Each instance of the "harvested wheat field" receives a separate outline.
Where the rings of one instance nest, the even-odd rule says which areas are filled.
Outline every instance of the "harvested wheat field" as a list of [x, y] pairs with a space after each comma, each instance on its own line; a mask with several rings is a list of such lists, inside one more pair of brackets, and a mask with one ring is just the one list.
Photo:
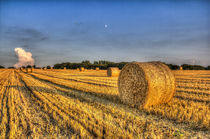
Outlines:
[[169, 103], [151, 106], [144, 108], [133, 105], [126, 105], [121, 100], [118, 91], [118, 77], [107, 77], [107, 70], [86, 70], [83, 72], [76, 70], [44, 70], [34, 69], [32, 73], [28, 73], [21, 71], [9, 69], [4, 69], [0, 71], [0, 138], [24, 138], [29, 137], [36, 138], [65, 138], [69, 137], [74, 138], [152, 138], [191, 138], [195, 137], [206, 138], [210, 138], [209, 134], [210, 130], [210, 71], [188, 71], [182, 70], [172, 71], [176, 79], [176, 90], [174, 96]]

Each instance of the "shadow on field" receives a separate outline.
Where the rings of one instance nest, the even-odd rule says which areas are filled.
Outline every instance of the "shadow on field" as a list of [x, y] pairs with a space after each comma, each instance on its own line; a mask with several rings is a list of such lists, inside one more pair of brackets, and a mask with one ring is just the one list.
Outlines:
[[55, 83], [48, 80], [42, 79], [35, 76], [31, 74], [27, 74], [33, 78], [43, 82], [48, 83], [46, 84], [52, 87], [54, 86], [66, 89], [68, 89], [68, 91], [60, 90], [62, 89], [58, 89], [56, 90], [62, 91], [66, 93], [74, 91], [76, 91], [82, 94], [88, 94], [93, 96], [98, 97], [109, 100], [116, 102], [121, 103], [121, 101], [118, 95], [106, 94], [102, 93], [88, 92], [84, 92], [84, 91], [69, 87], [70, 86], [67, 86]]
[[[81, 76], [85, 77], [83, 76], [91, 77], [108, 77], [105, 75], [100, 75], [102, 74], [96, 75], [89, 74], [91, 75], [84, 74], [84, 76], [83, 74], [79, 74], [73, 75], [70, 74], [65, 76], [76, 76], [77, 77], [79, 76], [83, 77]], [[33, 72], [37, 74], [41, 74], [46, 75], [46, 74], [38, 72]], [[65, 73], [64, 71], [63, 73]], [[85, 73], [84, 71], [83, 73]]]
[[[94, 107], [97, 108], [97, 105], [92, 105], [95, 103], [93, 102], [100, 104], [101, 106], [104, 104], [112, 103], [116, 104], [125, 105], [120, 100], [119, 96], [115, 95], [104, 95], [93, 93], [79, 91], [70, 89], [67, 91], [62, 90], [54, 88], [52, 89], [44, 87], [36, 86], [9, 86], [7, 87], [13, 88], [19, 91], [23, 90], [27, 91], [24, 93], [32, 93], [32, 95], [39, 99], [37, 95], [34, 93], [35, 91], [40, 93], [41, 94], [49, 94], [53, 95], [54, 94], [61, 95], [68, 98], [68, 97], [72, 99], [78, 100], [83, 103], [85, 103]], [[62, 99], [59, 99], [59, 97], [54, 98], [58, 100], [58, 101], [62, 101]], [[46, 95], [45, 97], [47, 98]], [[111, 101], [106, 101], [109, 100]], [[129, 105], [128, 107], [130, 107]]]
[[[47, 75], [42, 73], [35, 73], [38, 74], [50, 77], [55, 78], [56, 78], [68, 81], [74, 81], [75, 82], [88, 84], [92, 85], [103, 86], [107, 87], [118, 88], [112, 85], [108, 85], [99, 83], [95, 83], [86, 81], [82, 80], [84, 81], [76, 79], [68, 79], [60, 77], [56, 77], [51, 75]], [[32, 76], [35, 76], [33, 75], [29, 74]]]
[[208, 104], [210, 104], [210, 101], [206, 100], [198, 99], [190, 98], [179, 96], [174, 96], [174, 98], [177, 98], [183, 100], [191, 101], [196, 102], [200, 102]]

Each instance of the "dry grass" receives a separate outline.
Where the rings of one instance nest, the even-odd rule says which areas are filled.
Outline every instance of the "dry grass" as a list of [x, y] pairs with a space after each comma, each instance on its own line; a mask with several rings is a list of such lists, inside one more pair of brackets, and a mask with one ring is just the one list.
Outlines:
[[25, 138], [29, 137], [36, 138], [90, 138], [182, 138], [191, 138], [196, 137], [205, 138], [209, 138], [210, 114], [209, 108], [210, 82], [210, 71], [174, 71], [176, 79], [176, 92], [174, 98], [167, 104], [163, 104], [149, 107], [145, 109], [125, 105], [119, 100], [118, 93], [117, 77], [107, 77], [105, 70], [80, 72], [76, 70], [41, 70], [35, 69], [33, 73], [17, 72], [13, 70], [2, 70], [0, 72], [0, 138]]

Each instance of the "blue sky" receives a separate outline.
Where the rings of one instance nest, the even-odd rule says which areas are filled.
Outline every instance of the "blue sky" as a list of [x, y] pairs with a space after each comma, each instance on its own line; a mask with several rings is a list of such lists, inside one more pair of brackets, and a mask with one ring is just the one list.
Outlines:
[[0, 65], [11, 66], [17, 62], [17, 58], [14, 52], [14, 48], [19, 47], [31, 52], [35, 61], [36, 65], [41, 66], [51, 65], [62, 62], [79, 62], [86, 59], [91, 61], [100, 60], [106, 60], [118, 62], [123, 61], [163, 61], [168, 63], [179, 64], [187, 63], [190, 64], [197, 64], [205, 66], [210, 65], [210, 1], [204, 0], [158, 0], [154, 1], [150, 0], [134, 0], [94, 0], [73, 0], [69, 1], [65, 0], [55, 1], [25, 1], [21, 0], [17, 1], [2, 0], [0, 3]]

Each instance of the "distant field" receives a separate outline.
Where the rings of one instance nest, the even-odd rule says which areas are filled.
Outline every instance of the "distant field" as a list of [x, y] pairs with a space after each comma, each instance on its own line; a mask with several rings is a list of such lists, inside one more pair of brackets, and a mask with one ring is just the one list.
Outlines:
[[0, 72], [0, 138], [11, 137], [9, 138], [42, 137], [62, 138], [69, 137], [75, 138], [79, 137], [102, 138], [104, 137], [109, 138], [147, 138], [166, 138], [193, 137], [210, 138], [210, 71], [185, 71], [181, 70], [173, 72], [176, 78], [176, 92], [174, 98], [167, 104], [162, 104], [157, 106], [153, 106], [146, 109], [142, 109], [135, 106], [129, 106], [121, 102], [118, 94], [117, 77], [107, 77], [105, 70], [96, 71], [94, 70], [88, 70], [84, 72], [80, 72], [75, 70], [40, 70], [36, 69], [33, 73], [27, 73], [14, 70], [2, 69]]

